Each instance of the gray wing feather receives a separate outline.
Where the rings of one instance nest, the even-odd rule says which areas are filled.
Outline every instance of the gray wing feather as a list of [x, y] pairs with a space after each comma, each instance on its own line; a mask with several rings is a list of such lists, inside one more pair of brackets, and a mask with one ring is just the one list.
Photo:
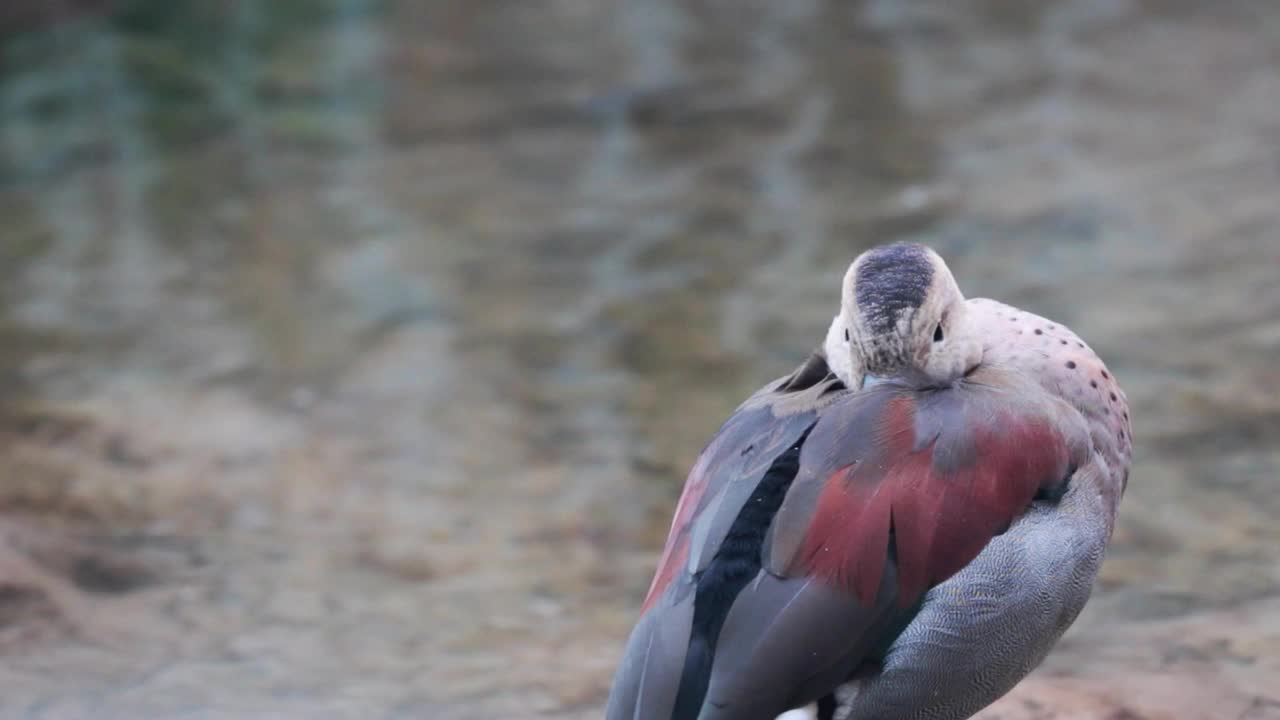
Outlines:
[[815, 419], [815, 412], [805, 412], [783, 417], [775, 416], [770, 408], [764, 407], [741, 412], [726, 427], [725, 438], [710, 451], [716, 454], [707, 464], [705, 472], [711, 476], [708, 491], [715, 493], [704, 504], [691, 529], [692, 534], [687, 567], [690, 573], [704, 570], [723, 541], [732, 523], [775, 458], [798, 440]]
[[661, 604], [653, 608], [640, 619], [630, 637], [610, 695], [606, 716], [607, 720], [647, 720], [671, 716], [687, 650], [693, 611], [693, 596], [688, 594], [685, 600], [672, 604]]
[[811, 578], [782, 578], [763, 573], [738, 596], [727, 618], [718, 644], [710, 686], [699, 720], [770, 720], [786, 710], [811, 702], [846, 680], [875, 644], [891, 613], [894, 583], [885, 583], [874, 607], [864, 607], [850, 595]]

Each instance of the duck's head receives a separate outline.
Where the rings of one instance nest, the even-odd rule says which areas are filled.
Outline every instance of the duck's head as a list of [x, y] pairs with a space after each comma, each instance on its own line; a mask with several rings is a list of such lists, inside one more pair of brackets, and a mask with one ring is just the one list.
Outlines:
[[897, 243], [867, 250], [852, 263], [843, 280], [840, 312], [833, 320], [824, 345], [829, 366], [847, 386], [854, 389], [889, 380], [918, 388], [948, 386], [977, 366], [982, 361], [983, 343], [971, 320], [965, 299], [944, 260], [929, 247], [912, 243]]

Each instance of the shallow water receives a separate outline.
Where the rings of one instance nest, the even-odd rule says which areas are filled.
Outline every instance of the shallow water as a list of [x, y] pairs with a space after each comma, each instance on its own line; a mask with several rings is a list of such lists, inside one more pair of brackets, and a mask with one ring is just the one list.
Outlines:
[[684, 471], [719, 422], [750, 391], [787, 370], [817, 342], [833, 312], [841, 270], [865, 246], [904, 238], [939, 248], [970, 295], [994, 297], [1065, 322], [1091, 342], [1127, 390], [1135, 421], [1135, 468], [1109, 557], [1090, 607], [1042, 669], [982, 718], [1280, 718], [1280, 525], [1280, 112], [1280, 15], [1265, 2], [1188, 3], [818, 2], [436, 2], [334, 0], [301, 10], [285, 3], [84, 3], [85, 12], [16, 11], [0, 21], [0, 505], [0, 716], [29, 718], [309, 717], [598, 718], [621, 646], [650, 577]]

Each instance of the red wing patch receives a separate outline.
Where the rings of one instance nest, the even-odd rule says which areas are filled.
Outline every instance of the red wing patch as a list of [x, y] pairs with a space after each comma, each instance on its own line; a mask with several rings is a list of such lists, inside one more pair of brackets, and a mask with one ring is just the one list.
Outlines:
[[659, 561], [657, 570], [642, 605], [642, 613], [647, 611], [666, 589], [679, 571], [685, 564], [688, 556], [689, 528], [695, 509], [699, 506], [708, 484], [707, 462], [711, 455], [711, 447], [708, 448], [691, 471], [676, 508], [666, 545]]
[[[656, 572], [642, 605], [641, 613], [646, 612], [668, 587], [680, 569], [685, 565], [688, 555], [688, 518], [682, 518], [681, 508], [696, 504], [697, 495], [687, 487], [678, 506], [678, 510]], [[690, 497], [694, 502], [686, 503], [686, 496]]]
[[1021, 417], [1014, 413], [938, 412], [938, 417], [917, 418], [918, 402], [903, 393], [880, 405], [869, 419], [875, 427], [852, 425], [848, 430], [874, 433], [873, 449], [860, 459], [826, 474], [812, 514], [796, 552], [786, 567], [787, 574], [813, 575], [852, 592], [865, 604], [875, 601], [892, 541], [896, 554], [899, 602], [906, 605], [971, 562], [994, 537], [1027, 508], [1040, 487], [1058, 481], [1065, 475], [1068, 461], [1066, 443], [1046, 419]]

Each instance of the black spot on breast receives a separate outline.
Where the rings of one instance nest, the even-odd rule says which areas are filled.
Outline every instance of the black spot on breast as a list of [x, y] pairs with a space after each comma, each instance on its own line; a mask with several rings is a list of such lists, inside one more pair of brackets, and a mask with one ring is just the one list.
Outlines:
[[933, 276], [933, 268], [923, 247], [909, 243], [898, 243], [870, 251], [859, 265], [855, 277], [855, 299], [872, 333], [886, 333], [892, 331], [902, 311], [918, 309], [925, 299]]
[[1075, 362], [1073, 361], [1066, 361], [1065, 366], [1069, 369], [1075, 369], [1077, 366]]

